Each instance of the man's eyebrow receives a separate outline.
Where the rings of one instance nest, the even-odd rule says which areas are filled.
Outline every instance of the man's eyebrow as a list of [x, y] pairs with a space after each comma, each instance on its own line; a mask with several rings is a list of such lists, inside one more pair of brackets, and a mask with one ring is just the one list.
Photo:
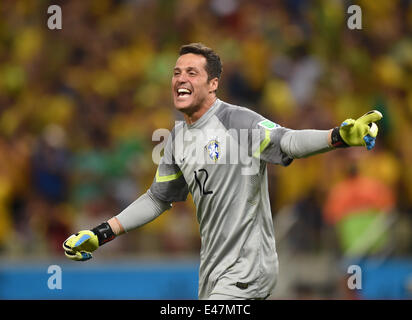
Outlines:
[[[183, 69], [186, 69], [184, 70], [190, 71], [194, 71], [199, 72], [199, 69], [195, 67], [190, 66]], [[177, 71], [181, 71], [181, 68], [180, 67], [176, 67], [172, 70]]]
[[199, 69], [195, 67], [187, 67], [187, 69], [186, 67], [187, 71], [192, 71], [199, 72]]

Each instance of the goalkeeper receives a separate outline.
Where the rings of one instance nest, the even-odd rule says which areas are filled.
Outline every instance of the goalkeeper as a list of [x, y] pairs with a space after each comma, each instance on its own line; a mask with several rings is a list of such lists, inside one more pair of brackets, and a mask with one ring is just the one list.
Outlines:
[[[192, 195], [200, 228], [201, 244], [199, 276], [199, 299], [266, 299], [275, 287], [278, 275], [278, 259], [268, 190], [267, 163], [287, 166], [295, 159], [306, 157], [339, 148], [357, 146], [372, 150], [379, 130], [375, 122], [383, 118], [379, 111], [371, 111], [356, 120], [348, 119], [332, 130], [294, 130], [283, 127], [249, 109], [229, 104], [217, 98], [216, 94], [222, 70], [220, 57], [211, 49], [197, 43], [182, 46], [174, 68], [171, 84], [175, 108], [183, 114], [185, 121], [177, 122], [167, 142], [153, 182], [149, 189], [119, 214], [92, 229], [81, 231], [69, 237], [63, 244], [66, 256], [72, 260], [83, 261], [90, 259], [94, 250], [118, 236], [148, 223], [170, 208], [173, 202], [185, 201], [189, 191]], [[235, 143], [241, 150], [246, 149], [247, 154], [253, 154], [249, 162], [239, 161], [235, 164], [226, 160], [243, 154], [233, 155], [228, 143]], [[186, 141], [178, 138], [197, 131], [203, 133], [203, 139]], [[246, 145], [239, 141], [241, 130], [246, 130], [248, 137]], [[251, 165], [259, 169], [246, 175], [244, 169], [248, 169]], [[256, 132], [258, 138], [255, 144], [253, 138]], [[194, 149], [202, 151], [193, 153]]]

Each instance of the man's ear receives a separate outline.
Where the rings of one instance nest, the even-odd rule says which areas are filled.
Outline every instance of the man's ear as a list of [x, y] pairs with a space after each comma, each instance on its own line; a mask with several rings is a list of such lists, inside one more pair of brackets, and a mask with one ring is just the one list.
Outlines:
[[209, 92], [214, 92], [218, 89], [218, 85], [219, 81], [217, 77], [214, 78], [209, 81]]

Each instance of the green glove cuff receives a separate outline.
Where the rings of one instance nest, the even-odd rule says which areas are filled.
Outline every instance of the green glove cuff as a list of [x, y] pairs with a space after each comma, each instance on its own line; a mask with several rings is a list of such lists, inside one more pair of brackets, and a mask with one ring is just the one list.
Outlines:
[[91, 230], [97, 237], [98, 238], [99, 246], [108, 242], [114, 239], [116, 236], [109, 224], [106, 222], [103, 223], [96, 227]]
[[350, 146], [343, 140], [343, 139], [340, 134], [340, 127], [336, 127], [332, 130], [331, 139], [331, 143], [334, 148], [345, 148]]

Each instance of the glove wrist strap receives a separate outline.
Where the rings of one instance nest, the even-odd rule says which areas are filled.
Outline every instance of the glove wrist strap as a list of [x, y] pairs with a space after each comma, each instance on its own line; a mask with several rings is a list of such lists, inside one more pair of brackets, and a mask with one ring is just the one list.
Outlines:
[[116, 236], [109, 224], [110, 223], [105, 222], [96, 227], [91, 230], [97, 237], [98, 238], [99, 246], [104, 244], [114, 239]]
[[342, 138], [339, 131], [340, 129], [340, 127], [336, 127], [332, 130], [331, 139], [331, 143], [334, 148], [345, 148], [350, 146], [342, 139]]

